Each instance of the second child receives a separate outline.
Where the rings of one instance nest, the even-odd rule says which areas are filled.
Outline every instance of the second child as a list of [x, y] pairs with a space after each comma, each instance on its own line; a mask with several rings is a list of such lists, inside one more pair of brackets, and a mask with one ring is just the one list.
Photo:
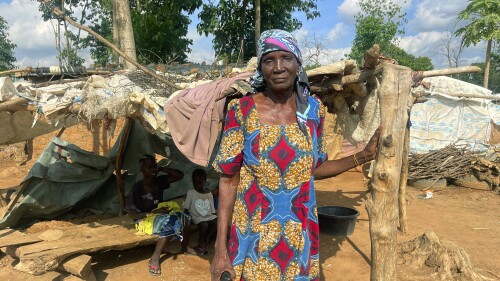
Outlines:
[[215, 237], [217, 223], [217, 219], [213, 196], [209, 189], [205, 186], [207, 175], [203, 169], [195, 169], [192, 174], [192, 180], [194, 189], [189, 190], [186, 196], [186, 199], [183, 204], [186, 213], [190, 215], [193, 223], [199, 226], [200, 233], [199, 238], [199, 245], [193, 249], [204, 255], [208, 254], [207, 245], [212, 238]]

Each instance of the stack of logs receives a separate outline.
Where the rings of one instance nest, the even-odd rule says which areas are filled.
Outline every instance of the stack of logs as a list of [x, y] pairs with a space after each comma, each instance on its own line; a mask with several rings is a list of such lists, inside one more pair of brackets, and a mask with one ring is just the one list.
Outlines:
[[472, 162], [472, 169], [474, 174], [478, 180], [483, 181], [488, 183], [491, 189], [495, 191], [500, 192], [500, 149], [495, 150], [495, 157], [492, 158], [496, 160], [491, 161], [484, 159], [479, 159]]
[[445, 178], [450, 179], [459, 178], [472, 174], [471, 163], [476, 160], [476, 156], [464, 146], [456, 146], [455, 144], [451, 144], [441, 149], [422, 154], [414, 154], [410, 155], [409, 162], [408, 180], [411, 181], [424, 179], [437, 180]]
[[441, 149], [422, 154], [410, 154], [409, 161], [408, 181], [413, 182], [419, 180], [433, 180], [437, 181], [441, 179], [453, 180], [467, 177], [473, 175], [480, 181], [487, 182], [492, 190], [499, 191], [500, 179], [500, 151], [496, 151], [496, 154], [489, 160], [483, 158], [478, 154], [472, 152], [465, 146], [458, 146], [455, 144], [451, 144]]

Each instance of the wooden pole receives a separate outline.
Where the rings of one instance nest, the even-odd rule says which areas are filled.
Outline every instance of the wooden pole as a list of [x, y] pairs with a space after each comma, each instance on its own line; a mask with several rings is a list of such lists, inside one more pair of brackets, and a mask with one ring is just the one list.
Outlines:
[[[63, 12], [59, 9], [57, 7], [53, 7], [52, 11], [55, 16], [59, 18], [63, 19], [72, 25], [87, 32], [103, 43], [107, 46], [112, 49], [122, 57], [132, 64], [134, 65], [145, 73], [165, 84], [177, 90], [181, 90], [181, 87], [169, 81], [164, 77], [159, 75], [143, 66], [128, 56], [118, 48], [111, 43], [103, 37], [89, 28], [78, 23], [74, 21], [70, 18], [68, 16], [64, 16]], [[48, 5], [48, 0], [38, 0], [41, 2]]]
[[399, 221], [400, 231], [403, 233], [407, 233], [407, 225], [406, 202], [406, 191], [408, 175], [409, 154], [410, 140], [410, 132], [409, 128], [406, 128], [405, 131], [403, 149], [402, 157], [401, 176], [400, 181], [398, 198], [399, 208], [398, 207], [399, 213]]
[[56, 137], [60, 138], [64, 132], [66, 128], [64, 125], [63, 127], [61, 127], [59, 131], [56, 136]]
[[23, 98], [16, 98], [0, 103], [0, 112], [3, 111], [11, 111], [23, 105], [27, 104], [27, 100]]
[[132, 118], [128, 117], [125, 122], [123, 134], [121, 138], [119, 143], [118, 152], [116, 160], [116, 168], [115, 172], [116, 176], [116, 183], [118, 188], [120, 199], [120, 204], [121, 208], [120, 211], [120, 215], [123, 215], [123, 211], [125, 206], [125, 188], [123, 183], [121, 169], [122, 171], [122, 165], [123, 155], [127, 141], [128, 137], [132, 124]]
[[3, 218], [12, 211], [17, 202], [20, 198], [24, 191], [27, 187], [31, 181], [31, 178], [21, 183], [16, 192], [15, 196], [10, 202], [5, 213], [1, 215], [1, 218]]
[[474, 98], [485, 99], [496, 100], [500, 100], [500, 95], [490, 95], [488, 96], [476, 94], [459, 94], [450, 93], [446, 94], [446, 95], [454, 97], [459, 97]]
[[25, 67], [25, 68], [9, 70], [0, 72], [0, 76], [4, 76], [13, 74], [21, 72], [28, 72], [28, 73], [32, 72], [33, 69], [30, 65], [29, 67]]
[[402, 66], [390, 64], [384, 64], [379, 94], [380, 110], [382, 131], [372, 178], [370, 181], [371, 191], [366, 202], [366, 207], [369, 217], [369, 225], [371, 241], [371, 281], [396, 281], [397, 244], [398, 204], [398, 192], [400, 181], [404, 132], [408, 118], [407, 109], [411, 89], [412, 75], [411, 69]]
[[481, 68], [480, 68], [476, 66], [465, 66], [467, 67], [462, 67], [445, 69], [437, 70], [423, 71], [422, 76], [424, 78], [429, 77], [440, 76], [457, 74], [466, 73], [477, 73], [481, 71]]

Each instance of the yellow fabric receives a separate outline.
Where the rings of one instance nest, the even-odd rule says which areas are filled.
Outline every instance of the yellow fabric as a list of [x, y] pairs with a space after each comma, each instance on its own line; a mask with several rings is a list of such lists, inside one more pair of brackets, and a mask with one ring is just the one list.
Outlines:
[[[136, 234], [140, 235], [144, 235], [145, 234], [150, 235], [153, 233], [154, 221], [156, 216], [160, 215], [160, 213], [148, 213], [145, 218], [137, 222], [136, 222], [135, 226], [138, 233]], [[178, 203], [174, 201], [168, 201], [164, 202], [160, 202], [157, 207], [152, 211], [163, 208], [167, 208], [171, 210], [168, 214], [171, 214], [182, 211]]]

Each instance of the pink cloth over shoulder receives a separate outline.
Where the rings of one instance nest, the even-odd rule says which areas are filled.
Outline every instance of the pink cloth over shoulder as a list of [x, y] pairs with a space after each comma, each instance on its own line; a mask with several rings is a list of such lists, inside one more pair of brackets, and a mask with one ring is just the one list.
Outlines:
[[198, 165], [207, 166], [219, 132], [219, 122], [224, 118], [223, 113], [226, 98], [216, 101], [221, 95], [223, 91], [227, 89], [237, 80], [246, 80], [255, 73], [246, 72], [237, 75], [231, 78], [221, 79], [190, 89], [183, 90], [174, 97], [168, 100], [164, 108], [166, 115], [167, 124], [174, 142], [177, 147], [189, 160]]

